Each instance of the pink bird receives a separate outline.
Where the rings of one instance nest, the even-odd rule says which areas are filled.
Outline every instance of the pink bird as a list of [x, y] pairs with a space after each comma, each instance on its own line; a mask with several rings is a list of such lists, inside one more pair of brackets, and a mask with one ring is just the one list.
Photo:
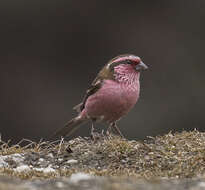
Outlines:
[[119, 120], [131, 110], [138, 100], [140, 91], [140, 71], [149, 68], [141, 61], [140, 57], [134, 55], [128, 54], [124, 54], [116, 57], [112, 59], [104, 66], [95, 79], [92, 83], [90, 87], [87, 91], [81, 103], [73, 108], [80, 114], [76, 117], [67, 122], [65, 126], [56, 132], [53, 137], [61, 137], [68, 136], [76, 129], [82, 124], [83, 124], [91, 120], [92, 124], [91, 135], [93, 135], [94, 128], [92, 123], [99, 121], [103, 121], [109, 124], [109, 129], [115, 129], [122, 138], [123, 136], [116, 124], [117, 121]]

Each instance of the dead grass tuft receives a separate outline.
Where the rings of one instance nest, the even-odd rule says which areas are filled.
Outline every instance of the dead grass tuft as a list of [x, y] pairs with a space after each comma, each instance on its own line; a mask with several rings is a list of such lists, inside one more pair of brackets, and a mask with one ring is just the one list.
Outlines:
[[[73, 173], [78, 172], [84, 172], [101, 176], [131, 176], [139, 178], [153, 178], [157, 177], [174, 178], [191, 178], [199, 176], [202, 177], [205, 175], [205, 133], [194, 130], [195, 131], [188, 132], [184, 131], [180, 133], [169, 133], [163, 136], [149, 137], [143, 141], [130, 141], [114, 136], [109, 137], [101, 136], [95, 143], [89, 138], [76, 138], [68, 142], [63, 140], [52, 142], [46, 142], [42, 141], [38, 143], [29, 141], [24, 139], [16, 145], [10, 146], [9, 142], [5, 142], [0, 139], [0, 155], [11, 155], [15, 153], [23, 154], [25, 157], [25, 164], [29, 164], [33, 167], [43, 167], [39, 163], [39, 158], [44, 158], [56, 172], [54, 173], [47, 173], [32, 170], [27, 172], [15, 172], [14, 168], [11, 166], [7, 168], [1, 168], [0, 172], [9, 175], [18, 177], [22, 179], [41, 178], [53, 178], [61, 176], [69, 176]], [[67, 162], [72, 159], [77, 160], [77, 163], [71, 164]], [[25, 143], [26, 140], [27, 145], [21, 146], [22, 142]], [[53, 155], [53, 158], [48, 157], [49, 153]], [[32, 153], [35, 153], [35, 160]]]

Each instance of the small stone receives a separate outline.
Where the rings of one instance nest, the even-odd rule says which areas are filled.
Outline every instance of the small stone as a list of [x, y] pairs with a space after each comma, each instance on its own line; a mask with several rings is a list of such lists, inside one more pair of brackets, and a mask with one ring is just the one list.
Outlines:
[[70, 159], [72, 160], [68, 160], [66, 163], [70, 164], [74, 164], [78, 163], [78, 160]]
[[205, 188], [205, 182], [199, 182], [198, 185], [199, 187], [204, 188]]
[[8, 163], [5, 162], [3, 156], [1, 156], [0, 159], [0, 168], [3, 167], [8, 167]]
[[24, 158], [21, 154], [15, 153], [16, 154], [11, 154], [10, 157], [16, 162], [21, 162], [25, 159]]
[[56, 186], [59, 188], [63, 188], [65, 185], [61, 182], [56, 182]]
[[43, 172], [44, 168], [33, 168], [34, 170], [39, 172]]
[[49, 167], [43, 168], [34, 168], [35, 171], [37, 171], [45, 173], [53, 173], [57, 171], [50, 166], [52, 165], [47, 166]]
[[44, 160], [45, 159], [41, 158], [40, 157], [39, 162], [43, 162]]
[[127, 160], [122, 159], [121, 162], [122, 163], [127, 163]]
[[56, 172], [56, 170], [50, 167], [48, 167], [44, 169], [43, 172], [46, 173], [52, 173]]
[[74, 173], [76, 174], [72, 174], [70, 178], [70, 181], [74, 183], [77, 183], [82, 180], [87, 180], [92, 178], [93, 176], [90, 175], [85, 173]]
[[52, 158], [54, 157], [52, 153], [49, 153], [48, 156]]
[[144, 158], [145, 160], [149, 160], [150, 158], [147, 154]]
[[30, 171], [30, 167], [27, 165], [20, 165], [22, 166], [18, 166], [18, 167], [14, 169], [14, 171], [19, 172], [21, 172]]

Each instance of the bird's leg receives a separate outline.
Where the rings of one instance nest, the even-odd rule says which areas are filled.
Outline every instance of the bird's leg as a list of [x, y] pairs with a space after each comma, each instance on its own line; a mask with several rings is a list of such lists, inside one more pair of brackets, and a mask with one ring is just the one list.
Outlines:
[[111, 125], [113, 124], [110, 124], [107, 129], [106, 131], [106, 135], [109, 136], [110, 136], [111, 128], [112, 130]]
[[95, 142], [95, 136], [94, 129], [95, 131], [94, 126], [94, 121], [92, 119], [91, 124], [92, 122], [91, 127], [91, 140], [92, 138]]
[[111, 125], [112, 129], [113, 127], [117, 133], [123, 138], [124, 138], [123, 134], [121, 132], [118, 127], [117, 128], [116, 122], [113, 122]]
[[102, 136], [104, 136], [104, 130], [102, 130], [101, 133]]

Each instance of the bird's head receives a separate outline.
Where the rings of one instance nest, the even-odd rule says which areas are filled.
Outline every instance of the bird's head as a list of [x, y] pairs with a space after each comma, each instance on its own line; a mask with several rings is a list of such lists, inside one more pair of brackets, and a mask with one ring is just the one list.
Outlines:
[[129, 68], [134, 68], [132, 69], [138, 72], [142, 70], [145, 70], [149, 68], [142, 62], [142, 61], [140, 57], [134, 55], [128, 54], [124, 54], [126, 55], [120, 55], [114, 58], [108, 62], [107, 67], [107, 68], [114, 69], [119, 66]]
[[121, 76], [125, 76], [127, 75], [134, 74], [139, 75], [140, 71], [148, 69], [148, 68], [142, 61], [140, 57], [134, 55], [128, 54], [123, 54], [125, 55], [120, 55], [110, 60], [101, 71], [99, 74], [103, 79], [115, 79], [117, 75]]

